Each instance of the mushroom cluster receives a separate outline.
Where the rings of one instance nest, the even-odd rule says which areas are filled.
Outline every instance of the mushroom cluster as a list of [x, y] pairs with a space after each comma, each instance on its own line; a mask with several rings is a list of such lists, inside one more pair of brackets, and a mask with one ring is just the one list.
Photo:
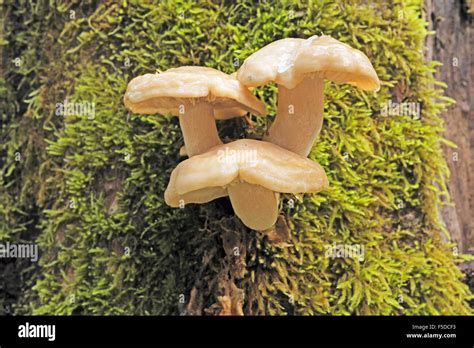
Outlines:
[[[328, 36], [313, 36], [307, 39], [288, 38], [273, 42], [249, 56], [236, 74], [229, 75], [211, 68], [188, 66], [170, 69], [162, 73], [139, 76], [130, 81], [124, 99], [125, 106], [134, 113], [170, 115], [178, 116], [188, 159], [183, 161], [173, 170], [165, 195], [165, 202], [172, 207], [181, 207], [193, 203], [202, 204], [221, 197], [229, 196], [234, 212], [247, 227], [259, 231], [267, 230], [276, 223], [279, 213], [279, 193], [294, 193], [319, 192], [328, 187], [328, 180], [323, 168], [307, 157], [323, 123], [323, 109], [324, 78], [339, 83], [348, 83], [364, 90], [378, 90], [380, 83], [378, 77], [368, 58], [361, 52]], [[265, 105], [250, 92], [249, 88], [261, 86], [271, 82], [278, 83], [277, 117], [262, 140], [241, 139], [224, 144], [218, 135], [215, 119], [223, 120], [241, 116], [251, 113], [258, 116], [266, 116]]]

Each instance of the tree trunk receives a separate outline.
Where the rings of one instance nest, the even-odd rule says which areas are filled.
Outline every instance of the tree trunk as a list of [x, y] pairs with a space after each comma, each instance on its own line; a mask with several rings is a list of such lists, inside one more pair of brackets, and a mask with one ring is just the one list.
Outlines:
[[472, 99], [474, 90], [471, 81], [473, 72], [471, 59], [472, 51], [471, 45], [473, 40], [470, 35], [472, 31], [472, 10], [465, 1], [426, 0], [426, 10], [429, 23], [429, 29], [435, 31], [435, 35], [429, 36], [427, 40], [428, 59], [440, 61], [443, 65], [437, 69], [435, 76], [439, 80], [443, 81], [447, 84], [446, 95], [456, 99], [456, 103], [441, 114], [445, 122], [445, 128], [444, 137], [457, 144], [457, 149], [444, 145], [443, 149], [451, 174], [448, 186], [454, 206], [441, 206], [441, 216], [457, 245], [460, 252], [467, 253], [474, 253], [474, 238], [472, 213], [474, 208], [474, 146], [472, 142], [474, 138], [474, 118], [470, 103]]

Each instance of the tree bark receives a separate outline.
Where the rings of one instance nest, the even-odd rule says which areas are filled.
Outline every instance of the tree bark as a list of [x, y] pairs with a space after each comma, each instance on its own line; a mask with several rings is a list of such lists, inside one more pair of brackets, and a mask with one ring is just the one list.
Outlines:
[[427, 0], [424, 4], [429, 23], [429, 29], [437, 33], [427, 38], [428, 59], [440, 61], [443, 65], [437, 69], [436, 78], [447, 83], [446, 94], [457, 102], [442, 113], [445, 123], [444, 137], [456, 143], [458, 147], [454, 149], [443, 145], [443, 149], [451, 174], [448, 188], [455, 206], [442, 206], [440, 212], [443, 220], [453, 239], [458, 245], [459, 252], [468, 253], [474, 253], [474, 235], [473, 230], [474, 224], [472, 216], [474, 208], [474, 145], [472, 141], [474, 137], [474, 117], [470, 104], [474, 90], [471, 83], [473, 73], [471, 55], [472, 33], [472, 13], [474, 9], [469, 7], [467, 1]]

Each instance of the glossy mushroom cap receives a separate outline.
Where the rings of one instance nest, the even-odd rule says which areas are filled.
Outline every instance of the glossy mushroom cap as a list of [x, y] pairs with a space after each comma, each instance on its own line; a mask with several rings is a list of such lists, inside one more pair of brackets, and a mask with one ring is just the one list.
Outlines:
[[128, 85], [124, 98], [125, 106], [134, 113], [151, 114], [157, 113], [164, 114], [170, 113], [176, 116], [180, 114], [180, 106], [189, 103], [200, 101], [206, 101], [212, 105], [215, 119], [226, 119], [244, 115], [249, 112], [259, 115], [265, 115], [265, 105], [260, 101], [242, 84], [234, 77], [214, 69], [205, 67], [185, 66], [177, 68], [170, 69], [162, 73], [152, 74], [147, 74], [134, 78]]
[[311, 74], [316, 77], [328, 79], [336, 83], [347, 83], [368, 91], [378, 90], [380, 86], [380, 82], [376, 73], [371, 63], [366, 55], [360, 51], [329, 36], [312, 36], [302, 43], [295, 58], [294, 73], [296, 81], [300, 82], [304, 78], [306, 74]]
[[268, 142], [246, 139], [242, 139], [230, 143], [217, 146], [202, 154], [188, 159], [180, 163], [174, 170], [165, 193], [165, 202], [172, 207], [178, 207], [181, 199], [185, 204], [192, 203], [203, 203], [224, 195], [225, 189], [234, 184], [244, 182], [253, 185], [257, 185], [277, 193], [293, 193], [318, 192], [328, 187], [328, 180], [323, 168], [317, 163]]
[[297, 38], [287, 38], [275, 41], [262, 48], [251, 55], [246, 59], [241, 67], [238, 71], [236, 76], [238, 80], [248, 87], [256, 87], [267, 84], [271, 82], [275, 82], [288, 88], [294, 85], [295, 76], [293, 72], [295, 57], [300, 46], [305, 40]]
[[288, 38], [276, 41], [266, 46], [249, 56], [237, 73], [237, 77], [244, 85], [252, 87], [260, 86], [273, 81], [289, 89], [295, 88], [305, 77], [310, 75], [331, 80], [337, 83], [348, 83], [365, 90], [377, 90], [381, 84], [372, 65], [364, 53], [328, 36], [313, 36], [305, 40]]

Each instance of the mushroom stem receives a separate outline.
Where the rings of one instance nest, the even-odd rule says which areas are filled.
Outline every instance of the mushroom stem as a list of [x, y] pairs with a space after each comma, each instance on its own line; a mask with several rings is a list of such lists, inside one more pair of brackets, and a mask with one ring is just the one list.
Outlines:
[[274, 225], [278, 217], [279, 209], [278, 211], [279, 194], [265, 188], [259, 185], [255, 185], [244, 182], [241, 182], [231, 185], [227, 188], [232, 206], [236, 215], [240, 218], [245, 225], [250, 228], [258, 231], [262, 231], [268, 229]]
[[200, 154], [215, 146], [222, 144], [222, 142], [219, 137], [214, 116], [212, 105], [205, 101], [197, 101], [194, 103], [188, 102], [181, 106], [185, 108], [182, 113], [179, 113], [180, 126], [183, 134], [186, 152], [189, 157]]
[[[279, 195], [270, 190], [258, 185], [253, 185], [242, 182], [229, 186], [228, 191], [232, 205], [236, 214], [246, 226], [255, 230], [266, 230], [274, 225], [278, 216], [278, 209]], [[186, 151], [189, 157], [203, 153], [215, 146], [223, 144], [218, 134], [215, 120], [211, 104], [204, 101], [199, 101], [195, 103], [188, 103], [184, 105], [184, 112], [179, 115], [180, 124], [184, 139]]]
[[294, 89], [288, 89], [281, 85], [278, 86], [278, 96], [277, 115], [266, 136], [263, 139], [305, 157], [308, 156], [314, 141], [321, 129], [323, 121], [324, 104], [323, 99], [324, 95], [324, 84], [323, 79], [312, 76], [307, 76]]

